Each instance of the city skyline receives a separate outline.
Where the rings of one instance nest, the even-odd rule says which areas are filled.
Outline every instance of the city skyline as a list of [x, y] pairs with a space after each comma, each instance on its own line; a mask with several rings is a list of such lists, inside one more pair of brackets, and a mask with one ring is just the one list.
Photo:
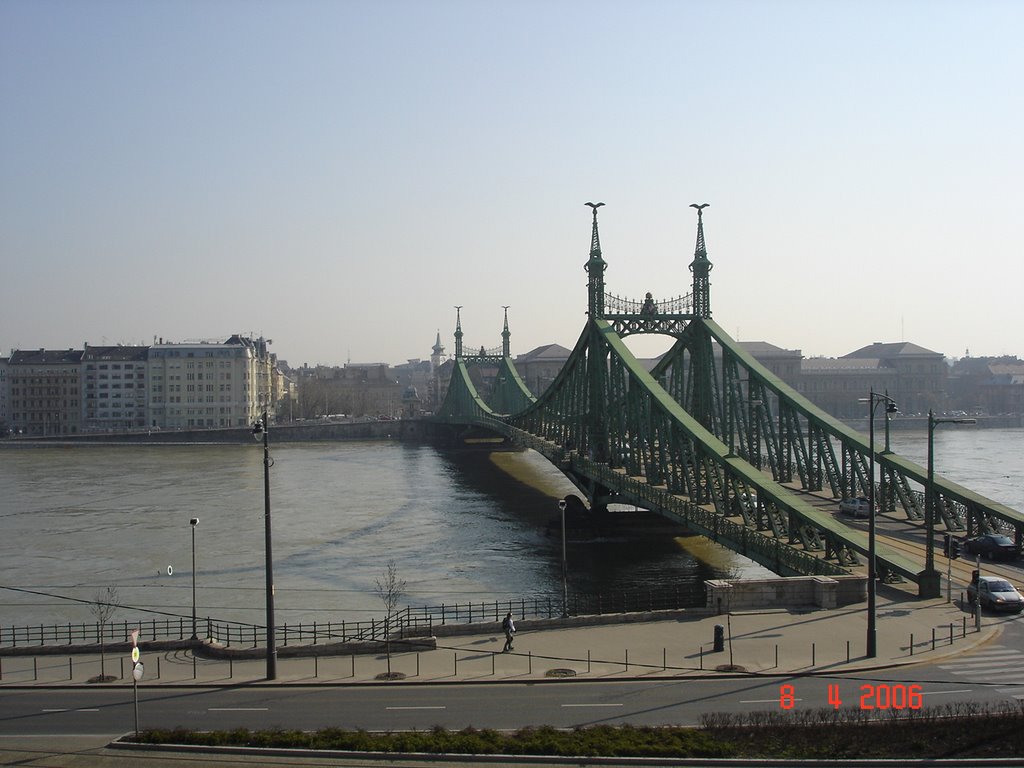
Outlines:
[[[507, 304], [513, 356], [553, 342], [571, 349], [584, 325], [591, 217], [585, 201], [604, 201], [599, 217], [608, 291], [637, 300], [650, 290], [658, 300], [689, 293], [696, 220], [689, 203], [704, 202], [713, 317], [734, 337], [833, 358], [875, 342], [911, 342], [950, 357], [1020, 355], [1023, 320], [1018, 180], [1024, 170], [1024, 106], [1012, 93], [1024, 56], [1015, 39], [1024, 9], [1012, 2], [755, 2], [521, 3], [511, 7], [469, 2], [165, 2], [6, 0], [0, 7], [0, 137], [0, 250], [6, 268], [0, 310], [0, 351], [220, 337], [242, 332], [274, 339], [273, 352], [293, 366], [426, 360], [436, 332], [450, 354], [458, 304], [467, 348], [497, 347]], [[631, 341], [641, 357], [662, 352], [669, 340]]]

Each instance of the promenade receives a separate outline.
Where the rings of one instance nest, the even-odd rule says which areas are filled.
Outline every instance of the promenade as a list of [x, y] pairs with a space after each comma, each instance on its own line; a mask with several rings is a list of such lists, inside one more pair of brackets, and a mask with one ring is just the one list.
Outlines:
[[[835, 609], [770, 609], [719, 615], [685, 612], [661, 620], [645, 613], [603, 618], [601, 623], [583, 625], [571, 618], [556, 628], [535, 629], [536, 622], [520, 622], [513, 652], [501, 653], [504, 639], [499, 627], [467, 627], [469, 633], [437, 637], [435, 649], [392, 653], [391, 667], [402, 679], [384, 680], [388, 660], [382, 655], [278, 657], [276, 681], [266, 681], [264, 659], [235, 660], [196, 658], [187, 649], [141, 654], [146, 673], [139, 687], [254, 685], [278, 686], [345, 685], [515, 684], [562, 678], [552, 683], [573, 685], [575, 681], [756, 674], [823, 674], [880, 669], [920, 662], [934, 662], [970, 651], [993, 640], [1012, 617], [985, 615], [980, 633], [956, 601], [919, 601], [899, 590], [880, 588], [877, 609], [877, 657], [865, 658], [866, 612], [862, 605]], [[168, 755], [137, 755], [107, 748], [108, 738], [83, 736], [53, 739], [6, 737], [0, 741], [0, 765], [23, 764], [93, 768], [128, 764], [163, 768], [176, 762]], [[0, 693], [37, 686], [98, 686], [88, 680], [100, 672], [99, 656], [63, 655], [4, 657]], [[125, 677], [105, 686], [131, 686], [131, 662], [121, 654], [107, 653], [106, 673]], [[194, 756], [203, 765], [243, 764], [286, 765], [288, 760], [240, 759], [206, 762]], [[713, 651], [716, 626], [722, 627], [724, 649]], [[316, 759], [303, 759], [302, 765], [320, 765]], [[343, 765], [347, 762], [336, 759], [324, 764]], [[379, 764], [393, 764], [391, 759], [380, 759]]]
[[[628, 614], [560, 620], [519, 621], [513, 651], [503, 654], [504, 637], [497, 623], [446, 628], [459, 634], [439, 634], [432, 650], [406, 650], [401, 642], [392, 643], [391, 679], [384, 679], [388, 668], [385, 654], [287, 656], [279, 646], [276, 681], [266, 682], [266, 659], [210, 658], [184, 648], [141, 653], [144, 675], [141, 685], [188, 685], [271, 684], [275, 685], [517, 682], [568, 676], [581, 680], [719, 674], [809, 674], [865, 669], [926, 661], [963, 652], [989, 640], [1002, 624], [999, 616], [985, 616], [981, 633], [956, 601], [948, 603], [942, 598], [922, 602], [896, 589], [879, 589], [876, 624], [877, 656], [865, 658], [867, 614], [863, 604], [828, 610], [809, 608], [777, 608], [720, 615], [697, 611]], [[58, 653], [0, 658], [0, 688], [25, 685], [48, 686], [86, 685], [102, 671], [99, 654]], [[103, 671], [119, 679], [109, 685], [131, 684], [131, 660], [123, 651], [107, 651]], [[716, 627], [722, 636], [722, 650], [715, 651]]]

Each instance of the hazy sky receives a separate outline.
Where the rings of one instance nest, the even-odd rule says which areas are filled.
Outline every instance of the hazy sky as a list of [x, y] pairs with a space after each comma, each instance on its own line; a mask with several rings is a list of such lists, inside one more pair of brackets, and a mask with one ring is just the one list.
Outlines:
[[[508, 304], [513, 355], [552, 341], [571, 348], [584, 324], [591, 201], [605, 201], [600, 220], [608, 290], [624, 296], [665, 298], [688, 292], [696, 229], [691, 202], [710, 202], [705, 214], [714, 319], [741, 341], [763, 340], [811, 355], [839, 356], [874, 341], [910, 341], [954, 357], [1024, 353], [1024, 45], [1024, 2], [653, 1], [319, 0], [0, 0], [0, 350], [181, 340], [254, 332], [274, 339], [273, 351], [293, 365], [426, 359], [438, 330], [450, 353], [458, 303], [468, 346], [499, 346], [503, 306]], [[662, 342], [638, 346], [642, 355], [662, 350]]]

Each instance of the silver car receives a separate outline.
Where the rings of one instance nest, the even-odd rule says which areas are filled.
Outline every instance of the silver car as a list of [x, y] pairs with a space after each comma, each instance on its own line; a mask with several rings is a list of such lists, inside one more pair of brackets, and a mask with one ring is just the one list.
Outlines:
[[975, 594], [979, 592], [981, 607], [999, 611], [1005, 611], [1018, 613], [1024, 610], [1024, 598], [1011, 583], [1001, 577], [991, 576], [981, 576], [979, 580], [970, 582], [967, 590], [968, 600], [973, 603], [975, 599]]

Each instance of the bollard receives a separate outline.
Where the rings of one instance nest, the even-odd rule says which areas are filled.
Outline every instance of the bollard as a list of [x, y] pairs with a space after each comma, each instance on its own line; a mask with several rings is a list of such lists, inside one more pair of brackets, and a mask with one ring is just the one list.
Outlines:
[[812, 642], [812, 660], [811, 665], [812, 667], [816, 666], [816, 649], [815, 644], [816, 643]]
[[355, 676], [355, 656], [353, 653], [351, 656], [351, 677], [354, 678]]
[[846, 661], [849, 665], [850, 661], [850, 642], [848, 639], [846, 642]]
[[532, 651], [528, 651], [528, 663], [529, 661], [528, 669], [528, 673], [532, 675]]
[[492, 671], [492, 675], [493, 677], [496, 673], [495, 664], [495, 653], [491, 651]]
[[588, 648], [587, 655], [587, 669], [588, 675], [591, 671], [591, 652]]
[[73, 661], [71, 655], [68, 658], [69, 665], [68, 663], [69, 673], [69, 681], [73, 680]]
[[629, 670], [629, 654], [628, 649], [625, 649], [625, 671], [628, 672]]
[[194, 680], [197, 679], [196, 658], [194, 653], [193, 651], [192, 656], [193, 678]]
[[778, 669], [779, 663], [779, 648], [778, 644], [775, 644], [775, 664], [774, 668]]
[[457, 677], [458, 673], [458, 665], [457, 652], [453, 652], [453, 676]]
[[38, 680], [37, 658], [33, 656], [33, 679]]
[[966, 639], [966, 617], [962, 617], [962, 637]]
[[420, 675], [420, 654], [421, 653], [417, 652], [416, 657], [416, 676], [419, 677]]
[[160, 663], [160, 656], [156, 656], [156, 679], [160, 679], [161, 678]]
[[120, 670], [119, 675], [119, 679], [124, 679], [124, 661], [123, 657], [119, 657], [119, 668]]
[[931, 631], [932, 636], [931, 647], [932, 645], [931, 649], [933, 652], [936, 648], [936, 634], [935, 627], [933, 627]]
[[318, 655], [314, 653], [313, 659], [314, 657], [314, 677], [318, 679]]
[[663, 647], [663, 668], [662, 666], [663, 671], [666, 671], [667, 667], [667, 649]]
[[950, 636], [949, 644], [952, 645], [954, 641], [954, 627], [953, 623], [949, 623], [949, 638]]
[[714, 627], [714, 639], [713, 652], [720, 652], [724, 651], [724, 626], [717, 623]]
[[910, 655], [913, 656], [914, 652], [914, 636], [912, 632], [910, 635]]
[[229, 664], [229, 679], [233, 679], [233, 657], [229, 656], [228, 658]]

